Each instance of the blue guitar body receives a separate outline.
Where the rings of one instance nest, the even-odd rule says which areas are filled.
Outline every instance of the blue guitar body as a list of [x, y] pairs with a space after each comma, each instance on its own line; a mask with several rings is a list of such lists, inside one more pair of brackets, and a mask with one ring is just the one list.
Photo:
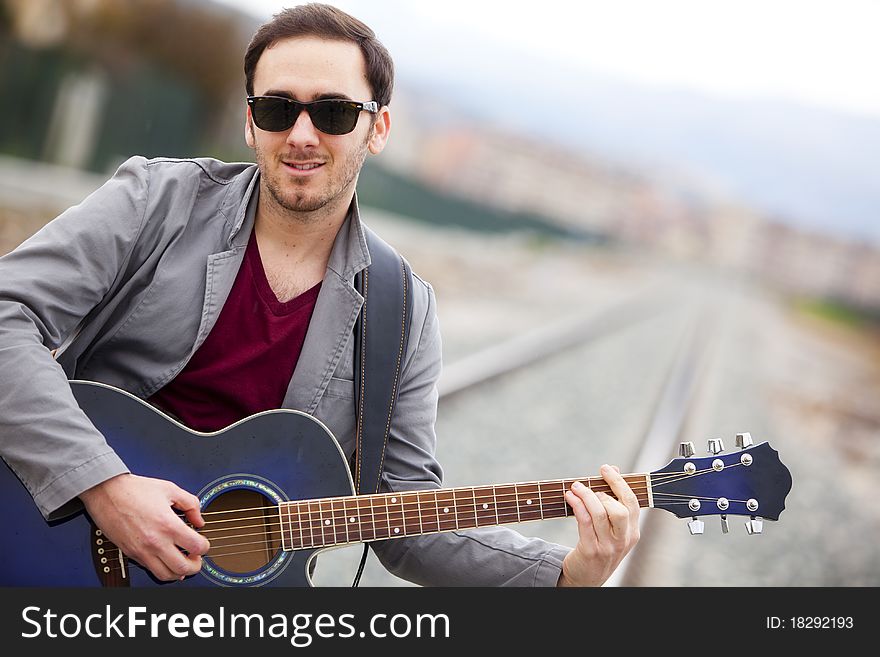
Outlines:
[[[70, 383], [77, 401], [126, 464], [137, 474], [168, 480], [200, 497], [203, 510], [227, 495], [244, 495], [247, 500], [259, 499], [269, 510], [282, 501], [354, 495], [353, 483], [341, 449], [329, 430], [309, 415], [286, 409], [257, 414], [214, 434], [194, 433], [135, 397], [110, 386], [76, 380]], [[102, 572], [125, 573], [120, 585], [139, 587], [165, 585], [129, 559], [122, 565], [115, 547], [97, 534], [87, 514], [83, 512], [47, 524], [20, 481], [9, 468], [0, 466], [0, 515], [5, 518], [0, 573], [0, 586], [102, 586]], [[236, 563], [232, 567], [205, 557], [202, 572], [170, 586], [311, 586], [308, 570], [316, 548], [287, 551], [265, 547], [258, 566]]]

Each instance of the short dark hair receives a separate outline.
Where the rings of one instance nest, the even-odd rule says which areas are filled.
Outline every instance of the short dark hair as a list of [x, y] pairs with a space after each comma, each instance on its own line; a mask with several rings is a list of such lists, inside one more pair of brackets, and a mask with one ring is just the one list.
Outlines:
[[373, 98], [381, 107], [390, 104], [394, 78], [393, 62], [388, 51], [366, 24], [335, 7], [326, 4], [311, 3], [282, 10], [256, 31], [245, 53], [244, 66], [247, 95], [254, 95], [253, 81], [257, 64], [265, 49], [282, 39], [303, 36], [315, 36], [327, 39], [354, 42], [359, 46], [365, 59], [367, 79], [373, 93]]

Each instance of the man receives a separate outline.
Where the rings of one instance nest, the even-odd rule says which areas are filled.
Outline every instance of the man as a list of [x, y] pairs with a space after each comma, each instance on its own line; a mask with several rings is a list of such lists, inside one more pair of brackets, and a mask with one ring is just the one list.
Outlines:
[[[348, 458], [354, 452], [353, 350], [352, 329], [362, 301], [351, 282], [369, 263], [355, 197], [358, 174], [367, 154], [380, 154], [390, 134], [391, 58], [368, 27], [332, 6], [306, 5], [282, 12], [256, 32], [244, 59], [248, 102], [244, 138], [255, 152], [257, 167], [209, 160], [129, 159], [103, 188], [50, 224], [0, 262], [0, 366], [3, 370], [0, 450], [48, 519], [65, 514], [81, 502], [100, 529], [127, 554], [164, 581], [196, 574], [210, 543], [178, 518], [175, 507], [197, 528], [203, 525], [198, 498], [173, 483], [132, 474], [78, 408], [67, 385], [67, 377], [104, 381], [144, 398], [196, 429], [215, 430], [252, 413], [283, 406], [314, 414], [333, 431]], [[576, 485], [565, 495], [578, 521], [579, 541], [574, 551], [498, 527], [376, 542], [372, 547], [390, 572], [424, 585], [601, 585], [638, 539], [638, 502], [616, 470], [605, 465], [601, 472], [618, 499]], [[439, 487], [442, 472], [434, 457], [434, 425], [441, 351], [433, 290], [414, 276], [412, 321], [381, 480], [383, 492]]]

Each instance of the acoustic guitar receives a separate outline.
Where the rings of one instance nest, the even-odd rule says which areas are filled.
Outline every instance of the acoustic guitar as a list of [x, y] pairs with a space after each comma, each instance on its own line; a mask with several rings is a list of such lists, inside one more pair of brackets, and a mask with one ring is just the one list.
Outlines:
[[[8, 467], [0, 467], [0, 516], [4, 517], [3, 557], [0, 561], [0, 586], [311, 586], [310, 561], [322, 550], [355, 543], [571, 516], [564, 494], [575, 478], [356, 496], [349, 467], [337, 440], [320, 421], [302, 412], [281, 409], [256, 414], [215, 433], [196, 433], [129, 393], [100, 383], [73, 380], [70, 385], [80, 406], [133, 473], [172, 481], [199, 496], [206, 525], [199, 530], [212, 543], [199, 574], [174, 583], [160, 582], [137, 563], [127, 558], [92, 522], [85, 511], [47, 523], [20, 481]], [[767, 442], [698, 459], [686, 455], [653, 472], [623, 475], [644, 508], [663, 509], [691, 521], [692, 533], [701, 533], [701, 515], [748, 515], [747, 530], [759, 533], [763, 519], [777, 520], [792, 484], [791, 475]], [[601, 476], [577, 479], [597, 491], [612, 492]]]

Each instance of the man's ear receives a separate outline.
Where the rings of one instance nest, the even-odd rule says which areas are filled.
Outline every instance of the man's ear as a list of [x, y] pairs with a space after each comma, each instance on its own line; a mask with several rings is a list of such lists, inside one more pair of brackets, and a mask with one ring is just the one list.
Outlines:
[[250, 107], [248, 105], [247, 109], [244, 129], [246, 143], [251, 149], [255, 149], [255, 141], [254, 126], [252, 120]]
[[368, 147], [370, 152], [374, 155], [379, 154], [384, 148], [387, 142], [391, 127], [390, 114], [388, 107], [384, 106], [376, 116], [373, 125], [373, 133], [369, 141]]

